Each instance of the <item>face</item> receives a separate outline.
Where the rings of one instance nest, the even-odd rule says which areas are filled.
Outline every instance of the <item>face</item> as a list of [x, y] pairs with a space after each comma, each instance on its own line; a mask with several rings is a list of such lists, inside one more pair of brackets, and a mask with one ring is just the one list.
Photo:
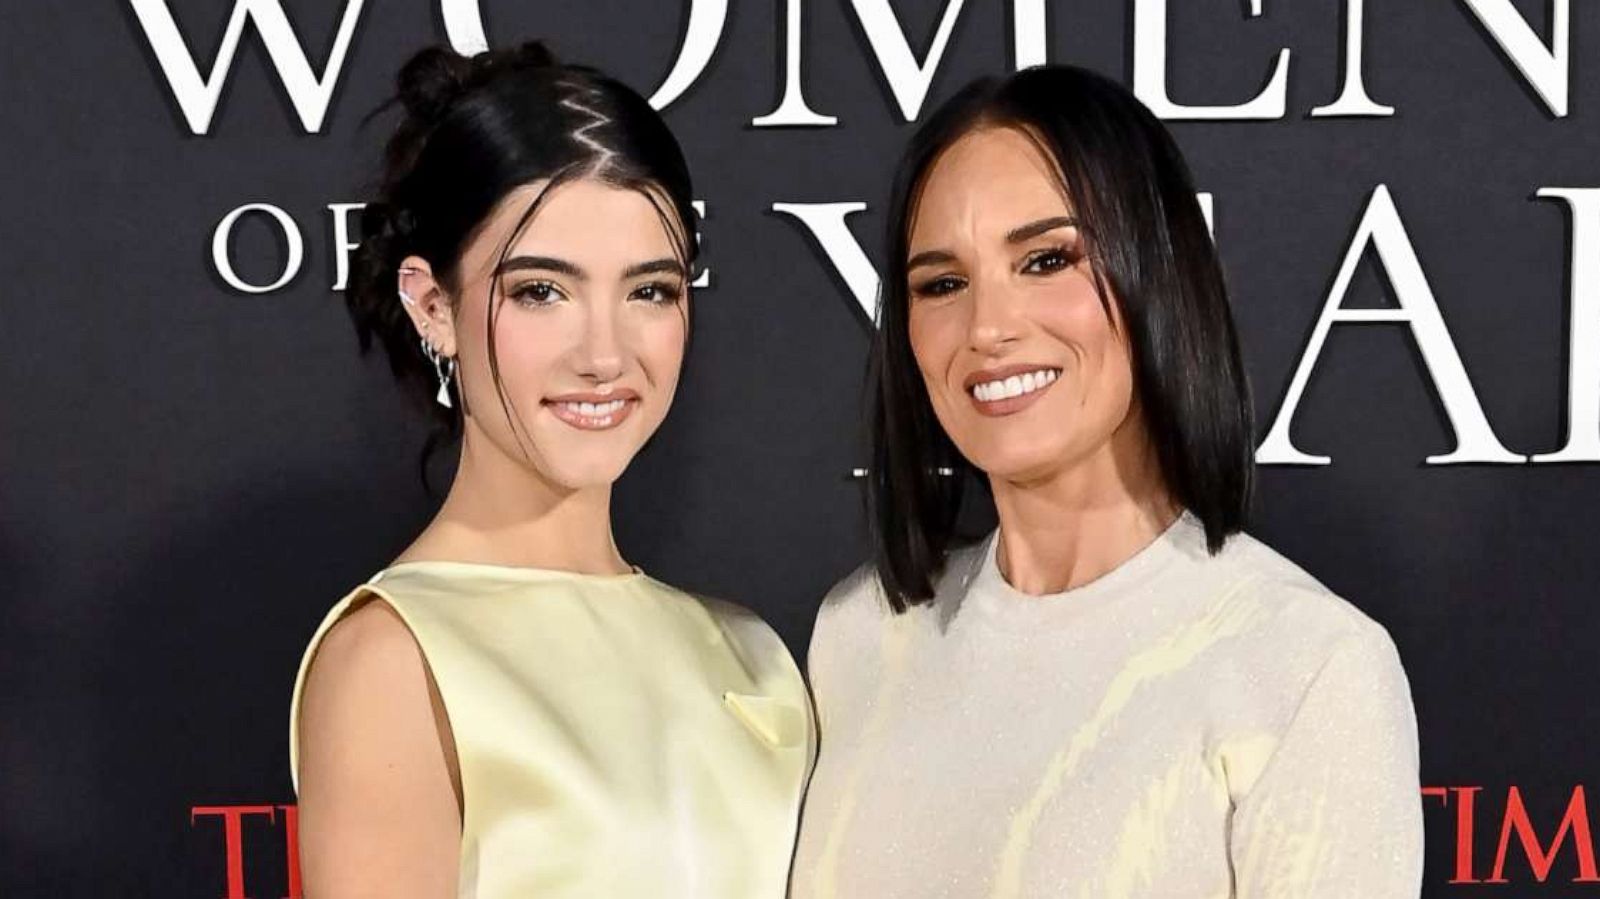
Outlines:
[[[553, 188], [501, 262], [502, 247], [543, 184], [529, 185], [512, 192], [499, 204], [461, 256], [458, 293], [449, 297], [428, 268], [420, 288], [433, 303], [418, 301], [412, 315], [442, 352], [455, 356], [465, 401], [467, 440], [480, 433], [510, 458], [532, 466], [539, 477], [559, 488], [574, 490], [613, 483], [660, 423], [673, 400], [687, 337], [687, 276], [658, 208], [643, 193], [581, 178]], [[492, 340], [511, 421], [503, 410], [489, 361], [490, 315], [495, 317]], [[407, 266], [428, 263], [413, 256]]]
[[1084, 238], [1051, 161], [1026, 135], [1008, 128], [987, 128], [963, 136], [938, 158], [926, 177], [908, 241], [909, 340], [937, 418], [962, 455], [993, 478], [1020, 481], [1048, 478], [1110, 449], [1113, 435], [1129, 421], [1135, 422], [1131, 356], [1114, 297], [1103, 301], [1096, 289]]

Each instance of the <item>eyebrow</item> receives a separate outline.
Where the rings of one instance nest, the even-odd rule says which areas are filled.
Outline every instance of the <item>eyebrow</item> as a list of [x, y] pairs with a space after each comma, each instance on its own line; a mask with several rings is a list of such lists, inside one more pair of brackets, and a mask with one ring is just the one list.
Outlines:
[[658, 273], [665, 273], [675, 275], [679, 277], [686, 277], [684, 267], [678, 260], [671, 258], [662, 258], [636, 264], [623, 271], [623, 279], [629, 279], [647, 274]]
[[1067, 227], [1077, 227], [1079, 223], [1076, 218], [1069, 216], [1055, 216], [1038, 220], [1015, 228], [1007, 233], [1006, 238], [1007, 243], [1021, 243], [1058, 228]]
[[[1066, 227], [1078, 227], [1079, 220], [1070, 216], [1053, 216], [1025, 224], [1008, 231], [1005, 237], [1006, 242], [1011, 244], [1022, 243], [1055, 229]], [[907, 261], [906, 268], [908, 272], [921, 266], [949, 263], [955, 261], [955, 256], [947, 250], [928, 250], [916, 254]]]
[[[508, 259], [496, 269], [495, 277], [516, 271], [547, 271], [565, 275], [580, 281], [588, 280], [588, 274], [580, 267], [568, 261], [554, 257], [522, 255]], [[675, 259], [665, 257], [633, 265], [625, 270], [622, 277], [628, 279], [651, 273], [669, 273], [683, 277], [685, 273], [682, 265]]]
[[495, 278], [514, 271], [535, 270], [548, 271], [569, 276], [580, 281], [587, 280], [587, 274], [579, 267], [568, 261], [553, 257], [523, 255], [510, 258], [504, 261], [495, 271]]
[[956, 259], [950, 252], [942, 250], [930, 250], [921, 252], [913, 256], [908, 260], [906, 270], [910, 271], [922, 266], [934, 265], [952, 262]]

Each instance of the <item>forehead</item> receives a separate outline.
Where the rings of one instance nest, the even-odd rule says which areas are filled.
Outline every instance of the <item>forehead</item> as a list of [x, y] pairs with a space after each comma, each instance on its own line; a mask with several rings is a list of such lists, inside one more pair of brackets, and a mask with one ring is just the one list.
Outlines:
[[549, 188], [543, 181], [520, 186], [506, 195], [487, 219], [482, 237], [473, 248], [484, 257], [481, 264], [490, 264], [537, 197], [544, 192], [540, 205], [511, 246], [508, 256], [534, 253], [562, 258], [602, 272], [609, 267], [623, 267], [641, 261], [678, 255], [669, 229], [673, 227], [669, 201], [663, 196], [651, 197], [639, 190], [614, 185], [591, 178], [581, 178]]
[[914, 247], [920, 238], [935, 239], [959, 229], [974, 228], [1008, 230], [1016, 225], [1046, 217], [1071, 213], [1072, 206], [1055, 163], [1034, 139], [1015, 128], [992, 126], [968, 132], [939, 154], [923, 179], [909, 236]]

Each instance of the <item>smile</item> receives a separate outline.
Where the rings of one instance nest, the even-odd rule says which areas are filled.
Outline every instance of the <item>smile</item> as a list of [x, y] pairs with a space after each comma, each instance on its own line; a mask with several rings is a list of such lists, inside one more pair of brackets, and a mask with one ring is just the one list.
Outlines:
[[637, 402], [636, 397], [593, 402], [585, 400], [546, 400], [543, 405], [557, 418], [567, 424], [582, 430], [604, 430], [617, 426], [628, 417]]
[[1051, 368], [1042, 368], [991, 380], [979, 382], [970, 386], [967, 391], [980, 403], [996, 403], [1036, 393], [1045, 389], [1057, 380], [1060, 370]]

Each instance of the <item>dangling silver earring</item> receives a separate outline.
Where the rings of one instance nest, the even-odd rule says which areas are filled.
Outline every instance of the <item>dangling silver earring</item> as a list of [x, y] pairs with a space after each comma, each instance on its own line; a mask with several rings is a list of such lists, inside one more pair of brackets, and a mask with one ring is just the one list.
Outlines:
[[453, 357], [445, 357], [443, 370], [440, 376], [440, 387], [435, 400], [446, 408], [452, 408], [453, 404], [449, 392], [449, 384], [454, 375], [455, 361]]
[[453, 407], [449, 392], [449, 383], [454, 374], [455, 366], [454, 358], [441, 354], [425, 337], [421, 337], [420, 341], [424, 351], [435, 369], [439, 384], [439, 388], [435, 398], [437, 403], [444, 407], [449, 408]]

